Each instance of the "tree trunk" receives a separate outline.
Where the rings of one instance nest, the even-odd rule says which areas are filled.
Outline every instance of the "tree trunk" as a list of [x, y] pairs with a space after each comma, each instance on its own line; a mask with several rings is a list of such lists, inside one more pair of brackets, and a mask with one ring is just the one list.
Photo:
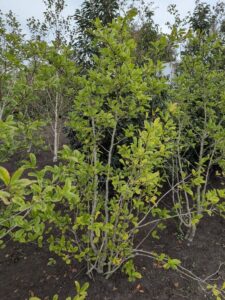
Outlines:
[[186, 240], [191, 243], [193, 240], [195, 236], [196, 232], [196, 225], [191, 225], [191, 227], [189, 227], [189, 229], [185, 237]]
[[3, 103], [3, 104], [0, 108], [0, 120], [2, 120], [4, 111], [5, 109], [5, 103]]
[[53, 128], [54, 134], [54, 143], [53, 158], [53, 162], [57, 162], [58, 160], [58, 156], [59, 140], [59, 118], [58, 114], [59, 98], [59, 93], [57, 92], [56, 96], [55, 107], [54, 124], [54, 130]]

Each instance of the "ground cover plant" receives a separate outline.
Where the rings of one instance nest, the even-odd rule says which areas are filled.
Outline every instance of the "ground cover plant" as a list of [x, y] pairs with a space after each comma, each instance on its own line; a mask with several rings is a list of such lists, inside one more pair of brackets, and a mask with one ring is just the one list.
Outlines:
[[[88, 27], [85, 32], [83, 24], [90, 2], [85, 1], [82, 9], [74, 16], [64, 18], [63, 13], [66, 3], [62, 0], [46, 0], [45, 23], [41, 23], [33, 18], [29, 19], [30, 39], [25, 38], [13, 14], [1, 15], [1, 24], [0, 123], [0, 240], [2, 251], [6, 251], [8, 243], [35, 244], [41, 249], [49, 249], [49, 265], [55, 265], [57, 255], [71, 268], [80, 263], [89, 281], [99, 278], [108, 282], [123, 272], [130, 283], [139, 280], [144, 276], [137, 266], [138, 259], [146, 259], [146, 265], [151, 269], [150, 260], [162, 271], [171, 270], [198, 283], [204, 293], [219, 300], [225, 297], [224, 276], [219, 273], [224, 266], [223, 255], [214, 267], [214, 273], [204, 277], [185, 265], [177, 253], [170, 254], [154, 246], [154, 241], [158, 241], [173, 221], [177, 226], [173, 233], [182, 239], [187, 247], [192, 247], [201, 224], [211, 224], [211, 217], [224, 224], [225, 202], [224, 176], [225, 172], [225, 109], [224, 57], [225, 53], [223, 22], [219, 17], [224, 8], [222, 4], [218, 4], [214, 13], [209, 6], [196, 2], [196, 9], [189, 21], [190, 27], [185, 29], [174, 7], [169, 8], [176, 18], [170, 34], [159, 34], [148, 9], [138, 28], [139, 6], [133, 7], [119, 16], [119, 3], [108, 7], [102, 6], [99, 18], [96, 11], [93, 18], [84, 23]], [[176, 46], [182, 43], [184, 49], [171, 81], [163, 75], [163, 68], [168, 52], [170, 61], [176, 54]], [[93, 299], [88, 292], [88, 283], [81, 285], [76, 281], [77, 295], [69, 299]], [[148, 26], [153, 36], [148, 45], [140, 45]], [[52, 151], [52, 157], [48, 164], [40, 164], [39, 156]], [[77, 37], [70, 23], [78, 14], [80, 18], [78, 23], [80, 27]], [[209, 22], [204, 23], [207, 28], [196, 28], [196, 19], [205, 17]], [[69, 140], [65, 135], [62, 147], [63, 127], [65, 132], [70, 132]], [[90, 47], [82, 49], [84, 39]], [[51, 297], [58, 299], [57, 290]], [[17, 155], [17, 165], [11, 165]], [[220, 182], [212, 183], [216, 175]], [[138, 292], [142, 293], [142, 287], [137, 285]], [[217, 273], [219, 278], [211, 283]], [[31, 299], [38, 299], [32, 292]]]

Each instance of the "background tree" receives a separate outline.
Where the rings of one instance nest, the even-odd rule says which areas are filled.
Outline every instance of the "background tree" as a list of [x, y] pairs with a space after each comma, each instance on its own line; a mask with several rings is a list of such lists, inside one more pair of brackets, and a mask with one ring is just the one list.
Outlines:
[[[174, 106], [177, 110], [176, 121], [178, 128], [174, 151], [174, 159], [172, 165], [172, 185], [178, 181], [183, 180], [181, 187], [173, 192], [173, 198], [176, 211], [180, 217], [181, 225], [188, 227], [187, 239], [190, 241], [194, 238], [197, 225], [206, 212], [210, 214], [218, 209], [219, 199], [224, 194], [224, 190], [208, 190], [208, 185], [210, 177], [210, 173], [213, 166], [220, 166], [224, 171], [225, 163], [224, 165], [225, 123], [225, 97], [224, 70], [221, 69], [221, 56], [224, 50], [224, 46], [217, 35], [211, 35], [204, 39], [195, 55], [187, 53], [182, 56], [182, 60], [179, 67], [179, 72], [175, 78], [171, 89], [170, 96]], [[189, 44], [198, 41], [198, 36], [193, 35], [189, 35]], [[191, 177], [186, 183], [186, 179], [191, 173]]]
[[103, 25], [108, 25], [106, 24], [111, 23], [114, 18], [118, 16], [119, 10], [119, 0], [85, 0], [82, 4], [81, 9], [77, 9], [75, 13], [76, 23], [77, 28], [76, 29], [77, 34], [75, 43], [73, 45], [75, 49], [75, 57], [79, 64], [83, 65], [84, 68], [90, 66], [92, 57], [92, 55], [98, 53], [98, 47], [93, 44], [93, 40], [94, 36], [92, 31], [95, 27], [94, 22], [97, 18], [101, 21]]
[[16, 109], [17, 104], [14, 99], [13, 94], [14, 86], [18, 78], [18, 74], [21, 69], [23, 65], [23, 51], [22, 51], [24, 40], [24, 36], [20, 25], [11, 11], [4, 15], [0, 12], [0, 30], [1, 34], [0, 39], [0, 120], [4, 118], [9, 113], [13, 113]]
[[[63, 126], [65, 126], [65, 122], [68, 118], [68, 114], [71, 109], [71, 106], [78, 89], [77, 72], [78, 71], [72, 58], [72, 50], [66, 46], [60, 46], [60, 52], [58, 47], [52, 46], [45, 44], [44, 48], [42, 47], [39, 56], [42, 62], [36, 74], [36, 80], [33, 86], [39, 98], [39, 101], [35, 108], [38, 113], [44, 115], [50, 123], [53, 135], [53, 161], [56, 162], [58, 158], [58, 152], [61, 142], [60, 140], [62, 133]], [[42, 110], [44, 106], [44, 112]]]
[[0, 19], [1, 42], [0, 45], [0, 116], [1, 126], [5, 133], [2, 132], [0, 139], [1, 140], [0, 153], [0, 161], [5, 160], [15, 153], [16, 150], [20, 150], [20, 154], [25, 150], [30, 151], [32, 145], [38, 146], [42, 142], [37, 133], [40, 129], [43, 123], [36, 119], [32, 119], [28, 112], [30, 103], [34, 100], [33, 92], [26, 75], [26, 41], [21, 29], [21, 26], [11, 11], [5, 15], [1, 14]]
[[[130, 25], [130, 29], [132, 33], [132, 35], [135, 40], [137, 44], [137, 50], [136, 54], [138, 63], [143, 63], [148, 57], [156, 62], [158, 58], [159, 59], [166, 62], [173, 60], [173, 50], [170, 46], [169, 35], [160, 32], [159, 25], [155, 23], [153, 18], [154, 16], [154, 11], [153, 2], [145, 1], [132, 1], [134, 2], [131, 7], [137, 10], [137, 16]], [[161, 39], [164, 40], [164, 46], [163, 48], [159, 46], [160, 49], [157, 50], [158, 45], [156, 45], [157, 41]]]
[[[71, 106], [71, 102], [76, 93], [77, 88], [76, 79], [76, 75], [77, 69], [75, 63], [72, 59], [72, 53], [69, 44], [73, 34], [73, 28], [71, 24], [72, 17], [64, 18], [63, 13], [66, 5], [64, 0], [45, 0], [44, 3], [46, 7], [44, 14], [44, 21], [42, 22], [31, 17], [28, 21], [28, 25], [31, 31], [33, 41], [30, 42], [30, 54], [29, 58], [30, 68], [34, 70], [33, 74], [36, 81], [33, 82], [33, 88], [36, 92], [38, 100], [35, 104], [33, 108], [38, 115], [43, 117], [43, 113], [51, 125], [53, 140], [53, 161], [57, 161], [58, 153], [62, 131], [64, 124]], [[42, 111], [44, 106], [46, 110]]]
[[195, 5], [194, 11], [193, 11], [192, 15], [189, 16], [189, 23], [194, 31], [198, 31], [200, 32], [208, 35], [210, 33], [221, 32], [223, 21], [224, 23], [224, 18], [225, 6], [224, 2], [218, 1], [215, 6], [211, 7], [211, 5], [204, 2], [199, 1], [201, 0], [196, 0]]

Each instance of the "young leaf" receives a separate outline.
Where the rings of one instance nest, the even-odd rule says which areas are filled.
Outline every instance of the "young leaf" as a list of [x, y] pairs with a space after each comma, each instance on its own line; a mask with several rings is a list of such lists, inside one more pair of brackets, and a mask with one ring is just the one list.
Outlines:
[[10, 197], [10, 194], [7, 192], [0, 190], [0, 198], [3, 202], [5, 205], [9, 205], [10, 203], [11, 202], [7, 199]]
[[6, 186], [8, 186], [10, 182], [10, 175], [8, 171], [6, 171], [8, 170], [0, 166], [0, 180], [2, 180]]
[[20, 178], [22, 175], [24, 171], [24, 168], [22, 167], [20, 168], [14, 172], [14, 173], [11, 178], [10, 184], [14, 184], [16, 183], [19, 178], [20, 180]]

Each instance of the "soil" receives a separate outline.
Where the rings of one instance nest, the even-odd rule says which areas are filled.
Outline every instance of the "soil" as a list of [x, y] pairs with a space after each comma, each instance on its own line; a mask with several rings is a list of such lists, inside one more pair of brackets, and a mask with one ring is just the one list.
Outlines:
[[[107, 281], [100, 276], [96, 276], [94, 281], [89, 279], [85, 273], [85, 266], [75, 263], [72, 265], [66, 265], [60, 258], [49, 252], [47, 246], [40, 248], [34, 243], [26, 244], [20, 244], [8, 241], [5, 249], [0, 251], [0, 300], [25, 300], [34, 295], [39, 297], [43, 300], [52, 299], [53, 294], [58, 294], [60, 300], [64, 300], [69, 296], [75, 295], [74, 282], [76, 280], [82, 284], [87, 281], [91, 284], [88, 290], [88, 300], [134, 300], [138, 299], [143, 300], [180, 300], [185, 299], [194, 300], [213, 299], [209, 293], [202, 290], [199, 284], [192, 280], [172, 270], [166, 271], [159, 265], [150, 259], [142, 257], [136, 258], [135, 262], [137, 267], [137, 271], [141, 272], [143, 278], [133, 283], [128, 282], [127, 277], [123, 274], [118, 272]], [[219, 217], [207, 217], [200, 222], [194, 241], [189, 246], [179, 233], [177, 225], [175, 221], [171, 221], [167, 224], [167, 228], [162, 232], [159, 240], [155, 240], [150, 237], [143, 243], [143, 249], [160, 253], [167, 253], [170, 257], [182, 260], [182, 265], [203, 279], [214, 274], [210, 279], [211, 284], [217, 283], [221, 284], [225, 279], [225, 265], [219, 266], [225, 262], [225, 220]], [[53, 258], [57, 261], [55, 265], [48, 265], [49, 258]], [[139, 237], [140, 241], [147, 234], [143, 230]], [[46, 158], [45, 163], [50, 158]]]

